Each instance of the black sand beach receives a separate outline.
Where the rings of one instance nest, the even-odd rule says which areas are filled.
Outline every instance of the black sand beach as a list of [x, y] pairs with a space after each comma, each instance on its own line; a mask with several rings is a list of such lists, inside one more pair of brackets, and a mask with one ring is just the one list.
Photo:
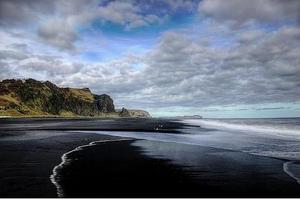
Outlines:
[[108, 119], [95, 119], [73, 118], [22, 118], [16, 119], [6, 118], [2, 118], [0, 127], [0, 131], [7, 134], [12, 131], [15, 133], [26, 130], [29, 131], [53, 130], [58, 131], [69, 131], [73, 130], [80, 131], [78, 130], [87, 131], [133, 131], [154, 132], [158, 132], [179, 133], [180, 129], [190, 125], [184, 125], [177, 120], [173, 119], [169, 119], [143, 118], [130, 118]]
[[[172, 143], [167, 143], [148, 141], [136, 141], [127, 141], [96, 143], [92, 146], [84, 147], [82, 150], [73, 152], [67, 156], [67, 162], [63, 168], [58, 171], [58, 181], [63, 191], [62, 195], [68, 197], [296, 197], [300, 195], [299, 185], [292, 179], [283, 172], [282, 167], [284, 161], [265, 157], [261, 157], [233, 151], [197, 146]], [[163, 153], [170, 153], [176, 154], [175, 161], [170, 159], [164, 159]], [[152, 154], [145, 155], [145, 151], [140, 149], [152, 149]], [[153, 152], [157, 152], [157, 155], [153, 155]], [[181, 164], [178, 163], [182, 160]]]
[[136, 131], [143, 129], [143, 131], [154, 131], [159, 125], [164, 124], [164, 129], [160, 128], [160, 131], [168, 131], [176, 132], [176, 129], [182, 127], [181, 123], [152, 119], [148, 120], [142, 119], [125, 119], [113, 120], [91, 119], [71, 119], [49, 118], [29, 118], [19, 119], [1, 118], [0, 124], [0, 197], [57, 197], [57, 192], [56, 187], [51, 183], [50, 178], [53, 168], [61, 162], [61, 156], [65, 153], [79, 146], [88, 144], [94, 141], [113, 139], [117, 139], [117, 137], [87, 133], [72, 132], [72, 130], [77, 130], [81, 129], [95, 131], [108, 129], [112, 129]]
[[[165, 128], [165, 131], [179, 133], [179, 129], [185, 127], [181, 124], [167, 120], [117, 120], [74, 120], [52, 119], [24, 119], [20, 120], [7, 119], [1, 120], [0, 131], [0, 197], [57, 197], [57, 191], [62, 191], [62, 196], [67, 197], [300, 197], [300, 185], [283, 171], [283, 160], [246, 154], [241, 152], [198, 146], [130, 139], [130, 140], [117, 141], [120, 137], [109, 136], [89, 133], [72, 132], [78, 127], [95, 129], [108, 128], [116, 129], [118, 125], [123, 130], [141, 129], [145, 132], [158, 127]], [[73, 151], [66, 156], [67, 161], [54, 177], [56, 186], [50, 180], [54, 166], [61, 164], [61, 156], [79, 146], [86, 145], [95, 141], [99, 141], [92, 145]]]
[[50, 180], [50, 176], [54, 167], [61, 162], [61, 158], [62, 154], [67, 152], [77, 147], [77, 146], [87, 144], [95, 140], [108, 139], [108, 136], [103, 136], [92, 134], [79, 134], [70, 133], [67, 135], [59, 135], [40, 139], [38, 138], [23, 140], [10, 140], [0, 141], [0, 197], [56, 197], [57, 190]]

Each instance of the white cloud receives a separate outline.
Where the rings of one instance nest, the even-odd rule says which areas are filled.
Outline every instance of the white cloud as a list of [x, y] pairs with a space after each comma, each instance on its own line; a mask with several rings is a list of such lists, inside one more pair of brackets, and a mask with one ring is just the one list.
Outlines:
[[77, 32], [77, 28], [87, 26], [94, 20], [99, 20], [103, 23], [114, 23], [123, 26], [125, 30], [129, 30], [140, 27], [156, 23], [162, 23], [167, 20], [167, 16], [159, 17], [153, 14], [143, 14], [141, 8], [134, 4], [134, 1], [111, 1], [106, 5], [98, 6], [98, 2], [94, 0], [85, 1], [83, 0], [78, 0], [72, 1], [57, 2], [56, 5], [57, 9], [54, 17], [49, 17], [49, 19], [41, 22], [38, 33], [42, 39], [51, 45], [59, 48], [59, 49], [75, 51], [75, 42], [80, 38]]
[[[38, 38], [29, 32], [5, 29], [0, 31], [0, 63], [1, 79], [8, 78], [19, 78], [28, 77], [51, 81], [62, 86], [89, 87], [96, 93], [107, 93], [113, 96], [118, 104], [122, 104], [133, 107], [137, 104], [142, 107], [166, 107], [171, 106], [202, 107], [214, 105], [244, 104], [300, 101], [300, 83], [300, 44], [300, 29], [296, 26], [282, 26], [277, 30], [271, 30], [249, 27], [245, 29], [234, 30], [228, 27], [226, 23], [214, 23], [206, 33], [207, 37], [203, 38], [196, 34], [191, 36], [190, 28], [184, 31], [170, 31], [162, 34], [154, 48], [138, 55], [126, 54], [112, 60], [92, 64], [82, 61], [79, 56], [49, 49], [41, 44], [40, 39], [44, 42], [61, 50], [76, 51], [76, 43], [80, 38], [76, 28], [88, 25], [92, 20], [99, 19], [106, 23], [115, 23], [121, 25], [127, 30], [155, 23], [161, 23], [164, 17], [152, 14], [141, 14], [141, 5], [128, 1], [117, 1], [95, 6], [96, 1], [66, 1], [54, 2], [53, 16], [48, 15], [42, 16], [43, 20], [38, 20]], [[262, 1], [257, 0], [253, 3], [237, 1], [208, 1], [204, 0], [199, 5], [199, 11], [203, 14], [210, 16], [219, 22], [228, 22], [240, 26], [252, 21], [263, 22], [276, 22], [281, 19], [288, 20], [298, 20], [298, 15], [295, 10], [299, 3], [292, 0], [290, 5], [284, 5], [280, 2], [268, 0]], [[0, 15], [4, 21], [15, 20], [15, 18], [27, 16], [26, 12], [20, 11], [20, 16]], [[180, 0], [171, 5], [176, 9], [193, 4]], [[33, 15], [40, 9], [27, 5], [22, 9], [29, 10], [34, 9]], [[230, 45], [223, 47], [221, 42], [212, 40], [216, 38], [221, 40], [228, 41]], [[31, 14], [23, 23], [36, 17]]]
[[[43, 1], [35, 0], [31, 1], [27, 0], [4, 0], [0, 2], [0, 25], [6, 28], [18, 27], [27, 28], [37, 25], [38, 35], [42, 40], [44, 42], [61, 50], [73, 51], [76, 50], [76, 41], [81, 38], [78, 32], [78, 28], [87, 26], [95, 20], [99, 20], [105, 23], [114, 23], [123, 26], [124, 30], [129, 30], [151, 24], [162, 23], [167, 20], [167, 16], [158, 16], [154, 14], [144, 14], [140, 6], [134, 1], [111, 1], [106, 4], [99, 4], [99, 1], [95, 0], [82, 0], [62, 1], [58, 0], [50, 1]], [[35, 31], [34, 29], [30, 29], [30, 31]]]
[[232, 24], [240, 26], [252, 21], [259, 22], [282, 22], [285, 20], [291, 20], [299, 22], [300, 18], [300, 1], [296, 0], [283, 1], [279, 0], [254, 0], [250, 1], [238, 0], [204, 0], [199, 3], [198, 11], [200, 15], [208, 16], [220, 22], [225, 22], [223, 21], [234, 23]]
[[59, 48], [60, 49], [65, 49], [73, 51], [75, 50], [75, 47], [74, 42], [78, 39], [78, 35], [74, 29], [74, 27], [66, 22], [59, 19], [60, 20], [52, 20], [48, 22], [49, 23], [43, 25], [39, 28], [38, 35], [45, 41], [50, 44]]
[[40, 20], [41, 16], [44, 15], [52, 15], [55, 8], [55, 4], [56, 0], [51, 1], [29, 0], [1, 0], [0, 3], [0, 25], [5, 26], [23, 26], [25, 22], [26, 23], [27, 23]]

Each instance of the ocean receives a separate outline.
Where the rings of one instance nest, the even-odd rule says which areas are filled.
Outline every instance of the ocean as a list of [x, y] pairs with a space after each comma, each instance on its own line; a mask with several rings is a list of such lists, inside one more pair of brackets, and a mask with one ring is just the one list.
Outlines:
[[201, 145], [211, 146], [213, 147], [236, 150], [253, 154], [291, 160], [300, 160], [300, 118], [277, 118], [273, 119], [214, 119], [192, 120], [183, 121], [189, 124], [197, 125], [210, 130], [205, 136], [197, 135], [197, 127], [188, 129], [188, 133], [195, 135], [195, 139], [197, 139], [197, 143]]
[[[190, 125], [184, 129], [180, 129], [181, 133], [177, 134], [169, 133], [160, 133], [158, 126], [157, 133], [141, 132], [99, 132], [99, 134], [103, 134], [116, 136], [136, 138], [150, 141], [154, 141], [211, 147], [218, 149], [232, 150], [260, 156], [276, 158], [286, 161], [283, 167], [284, 172], [300, 183], [300, 167], [299, 163], [300, 159], [300, 118], [285, 118], [253, 119], [181, 119], [180, 122]], [[145, 142], [141, 141], [139, 142], [135, 142], [134, 145], [143, 148], [145, 154], [170, 160], [176, 163], [183, 164], [180, 160], [184, 157], [174, 157], [171, 152], [166, 152], [162, 149], [166, 146], [161, 144], [156, 146], [150, 145]], [[195, 157], [190, 157], [190, 159], [184, 161], [192, 162]]]
[[154, 141], [171, 142], [186, 144], [206, 146], [210, 147], [233, 150], [259, 155], [290, 160], [295, 160], [300, 161], [300, 118], [278, 118], [274, 119], [184, 119], [179, 121], [192, 126], [190, 126], [179, 130], [183, 133], [178, 134], [168, 133], [159, 133], [159, 126], [157, 129], [157, 133], [141, 132], [114, 132], [106, 131], [97, 133], [125, 137], [129, 137]]
[[[165, 120], [156, 120], [156, 125], [153, 126], [155, 132], [131, 131], [76, 131], [83, 133], [95, 133], [103, 135], [118, 136], [116, 142], [104, 140], [79, 147], [63, 155], [61, 163], [54, 168], [51, 178], [61, 196], [77, 196], [81, 194], [93, 193], [93, 196], [109, 196], [113, 193], [118, 194], [125, 193], [129, 196], [146, 196], [159, 196], [163, 193], [169, 193], [171, 197], [180, 194], [193, 194], [189, 196], [220, 196], [216, 194], [226, 194], [230, 196], [299, 196], [300, 172], [300, 118], [254, 119], [177, 119], [173, 120], [184, 124], [178, 127], [177, 132], [163, 132]], [[139, 187], [137, 192], [130, 189], [133, 187]], [[99, 186], [98, 179], [103, 179]], [[117, 187], [118, 193], [112, 188]]]

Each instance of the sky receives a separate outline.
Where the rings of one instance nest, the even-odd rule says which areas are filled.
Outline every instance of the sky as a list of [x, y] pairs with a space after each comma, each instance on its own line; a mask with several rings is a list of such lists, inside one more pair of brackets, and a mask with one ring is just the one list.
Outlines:
[[88, 87], [96, 94], [108, 93], [114, 100], [116, 107], [123, 107], [148, 110], [153, 116], [201, 115], [205, 117], [300, 117], [300, 0], [294, 0], [225, 0], [132, 0], [128, 1], [94, 0], [0, 0], [0, 80], [15, 78], [32, 78], [43, 81], [48, 80], [60, 86], [81, 88]]

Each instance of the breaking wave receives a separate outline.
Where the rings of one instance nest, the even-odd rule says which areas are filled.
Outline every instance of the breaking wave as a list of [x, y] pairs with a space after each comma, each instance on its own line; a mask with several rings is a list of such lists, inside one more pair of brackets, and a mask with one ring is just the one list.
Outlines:
[[296, 118], [289, 119], [234, 119], [230, 120], [196, 119], [191, 119], [185, 120], [182, 122], [193, 125], [198, 125], [205, 128], [229, 131], [237, 131], [247, 133], [254, 133], [262, 135], [269, 135], [274, 136], [291, 138], [296, 139], [300, 139], [300, 119]]

